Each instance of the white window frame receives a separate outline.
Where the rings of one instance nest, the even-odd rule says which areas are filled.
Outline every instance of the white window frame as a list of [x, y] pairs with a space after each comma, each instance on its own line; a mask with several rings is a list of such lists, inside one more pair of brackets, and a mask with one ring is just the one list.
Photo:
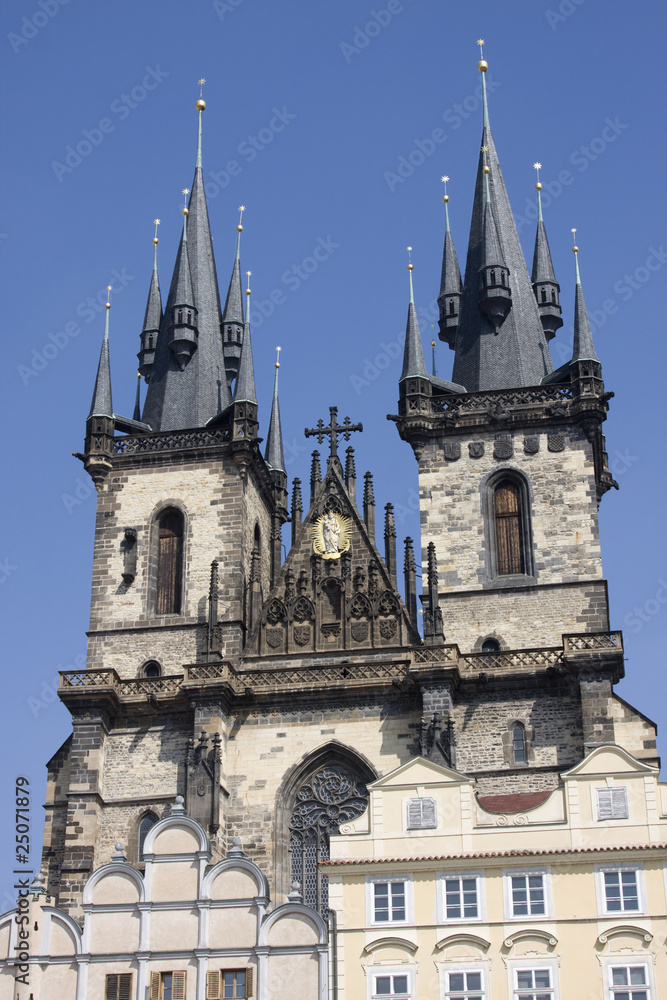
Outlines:
[[551, 976], [553, 1000], [559, 1000], [560, 996], [558, 974], [558, 960], [556, 959], [534, 956], [528, 959], [517, 960], [510, 962], [508, 966], [509, 986], [509, 997], [513, 1000], [520, 1000], [521, 995], [518, 993], [517, 978], [517, 972], [522, 971], [533, 970], [550, 969]]
[[[437, 830], [438, 826], [438, 816], [437, 801], [431, 796], [417, 794], [405, 799], [405, 830], [410, 833], [426, 830]], [[416, 801], [423, 802], [428, 801], [432, 803], [435, 817], [435, 821], [433, 825], [425, 826], [410, 826], [410, 804]]]
[[[596, 865], [595, 874], [599, 915], [608, 918], [626, 918], [630, 916], [640, 916], [646, 914], [646, 898], [644, 880], [644, 868], [642, 862], [615, 864]], [[634, 871], [636, 875], [638, 909], [628, 909], [610, 910], [607, 906], [607, 898], [604, 877], [606, 873], [619, 873], [625, 871]]]
[[[629, 799], [627, 786], [623, 785], [608, 785], [606, 786], [596, 786], [592, 788], [593, 798], [593, 813], [597, 822], [609, 823], [629, 819]], [[601, 817], [600, 812], [600, 796], [607, 793], [613, 801], [614, 793], [619, 793], [623, 793], [625, 808], [625, 814], [621, 816], [612, 815], [607, 817]]]
[[[645, 968], [647, 982], [645, 988], [650, 1000], [655, 1000], [656, 996], [653, 973], [652, 962], [647, 960], [646, 955], [619, 954], [604, 960], [603, 967], [604, 994], [605, 1000], [614, 1000], [617, 995], [612, 988], [611, 977], [613, 968], [624, 967], [641, 966]], [[632, 986], [626, 987], [631, 992]]]
[[[505, 914], [505, 919], [520, 922], [533, 922], [553, 918], [552, 882], [550, 867], [540, 866], [542, 867], [508, 869], [504, 870], [503, 875]], [[512, 877], [524, 877], [541, 875], [543, 880], [545, 912], [541, 914], [536, 913], [520, 914], [514, 914], [513, 904]]]
[[[486, 918], [486, 905], [484, 872], [479, 870], [471, 871], [462, 871], [458, 870], [451, 872], [439, 872], [437, 878], [437, 918], [439, 923], [444, 925], [457, 924], [455, 925], [483, 922]], [[478, 913], [477, 917], [452, 917], [447, 915], [446, 886], [447, 879], [475, 879], [476, 883], [477, 907]]]
[[[375, 966], [368, 966], [366, 970], [367, 980], [368, 1000], [374, 1000], [377, 996], [389, 998], [393, 996], [399, 997], [403, 997], [407, 996], [408, 1000], [415, 1000], [415, 970], [413, 965], [402, 965], [387, 966], [377, 965]], [[408, 990], [407, 994], [382, 994], [378, 995], [375, 991], [376, 979], [382, 976], [407, 976], [407, 982]]]
[[[404, 874], [396, 875], [372, 876], [366, 877], [366, 895], [367, 925], [375, 928], [384, 927], [406, 926], [413, 923], [413, 907], [412, 876]], [[374, 886], [378, 883], [390, 883], [393, 882], [400, 882], [404, 883], [405, 907], [405, 920], [390, 920], [384, 921], [375, 919], [375, 891]]]
[[448, 991], [448, 975], [451, 973], [481, 973], [481, 990], [482, 1000], [488, 1000], [489, 995], [488, 990], [488, 968], [486, 964], [482, 964], [471, 961], [460, 961], [452, 964], [448, 962], [440, 966], [441, 978], [441, 996], [446, 1000], [450, 1000], [451, 995]]

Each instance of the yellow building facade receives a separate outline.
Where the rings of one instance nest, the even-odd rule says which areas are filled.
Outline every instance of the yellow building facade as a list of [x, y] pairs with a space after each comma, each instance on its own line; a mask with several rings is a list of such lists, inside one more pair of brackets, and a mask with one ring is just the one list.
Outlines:
[[329, 879], [330, 902], [338, 915], [335, 953], [337, 1000], [427, 1000], [656, 1000], [667, 983], [667, 785], [658, 781], [658, 772], [615, 745], [596, 747], [581, 763], [562, 774], [562, 786], [551, 792], [480, 796], [468, 776], [418, 757], [371, 784], [369, 810], [332, 839], [331, 860], [323, 866]]

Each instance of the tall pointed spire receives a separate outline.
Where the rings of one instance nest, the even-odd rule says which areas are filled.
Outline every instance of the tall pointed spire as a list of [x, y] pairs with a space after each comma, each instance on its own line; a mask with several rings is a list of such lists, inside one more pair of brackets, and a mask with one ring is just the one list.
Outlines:
[[[573, 353], [572, 362], [588, 360], [600, 363], [596, 353], [582, 289], [578, 261], [578, 255], [579, 249], [575, 242], [572, 249], [575, 257], [575, 271], [576, 277], [575, 296], [574, 333]], [[571, 231], [576, 241], [576, 228]]]
[[556, 280], [542, 213], [541, 193], [542, 185], [539, 175], [541, 164], [537, 162], [533, 165], [537, 173], [536, 187], [538, 202], [538, 217], [531, 278], [541, 321], [547, 340], [552, 339], [563, 324], [559, 299], [560, 288]]
[[93, 395], [90, 408], [89, 417], [113, 417], [109, 348], [109, 322], [111, 285], [107, 286], [108, 295], [105, 307], [105, 320], [104, 331]]
[[242, 281], [240, 267], [240, 241], [243, 228], [242, 220], [245, 209], [245, 205], [239, 205], [239, 222], [236, 228], [237, 232], [236, 251], [232, 272], [222, 317], [223, 347], [227, 376], [230, 381], [238, 374], [244, 325]]
[[265, 452], [265, 459], [268, 466], [271, 470], [285, 471], [278, 393], [278, 374], [280, 366], [279, 355], [281, 348], [277, 347], [277, 357], [275, 365], [274, 385], [271, 414]]
[[157, 247], [159, 242], [157, 234], [161, 219], [154, 219], [155, 231], [153, 239], [154, 252], [153, 267], [143, 325], [140, 340], [140, 351], [137, 356], [139, 360], [139, 373], [145, 377], [148, 382], [155, 358], [156, 347], [163, 316], [161, 296], [157, 265]]
[[[477, 65], [482, 76], [483, 110], [482, 148], [479, 158], [464, 282], [456, 340], [453, 382], [465, 385], [468, 391], [536, 385], [552, 370], [547, 344], [500, 167], [490, 127], [486, 82], [487, 62], [482, 57]], [[491, 264], [496, 264], [496, 286], [490, 284], [493, 278]], [[491, 295], [483, 286], [484, 278], [493, 290]], [[507, 284], [504, 292], [500, 278], [504, 272]]]
[[257, 403], [255, 385], [249, 317], [249, 307], [251, 291], [249, 279], [252, 272], [247, 271], [248, 286], [246, 290], [246, 320], [244, 326], [244, 333], [237, 380], [235, 385], [234, 398], [235, 402], [243, 401]]
[[[196, 104], [198, 115], [197, 156], [194, 177], [187, 207], [188, 212], [160, 330], [142, 418], [156, 430], [167, 430], [201, 427], [222, 410], [226, 410], [231, 401], [227, 379], [218, 377], [225, 367], [220, 333], [221, 313], [214, 257], [204, 188], [201, 149], [201, 124], [205, 103], [201, 97]], [[174, 320], [174, 308], [180, 304], [176, 300], [178, 282], [187, 283], [188, 273], [192, 295], [191, 327], [185, 337], [195, 348], [188, 359], [182, 355], [178, 360], [169, 346], [173, 338], [172, 325], [178, 325], [178, 310]], [[187, 310], [183, 309], [183, 329], [187, 330]], [[186, 272], [183, 259], [186, 255], [189, 267]]]
[[[197, 313], [194, 303], [194, 296], [188, 251], [187, 226], [188, 208], [185, 204], [182, 210], [183, 218], [183, 230], [170, 293], [170, 305], [168, 312], [170, 322], [169, 329], [169, 347], [182, 371], [197, 348], [198, 344]], [[189, 188], [184, 188], [183, 193], [185, 200], [189, 192]]]
[[411, 259], [412, 247], [408, 247], [409, 259], [407, 267], [409, 274], [409, 302], [404, 351], [403, 366], [399, 382], [410, 377], [428, 378], [425, 363], [422, 342], [414, 304], [414, 297], [412, 276], [413, 266]]
[[135, 401], [133, 415], [133, 420], [137, 421], [141, 420], [140, 391], [141, 383], [141, 373], [137, 373], [136, 380], [136, 384]]
[[441, 179], [445, 186], [443, 200], [445, 207], [446, 228], [443, 251], [440, 292], [438, 297], [439, 315], [439, 337], [453, 349], [455, 344], [455, 336], [458, 325], [462, 286], [459, 266], [450, 229], [448, 209], [449, 196], [446, 187], [449, 177], [445, 175]]

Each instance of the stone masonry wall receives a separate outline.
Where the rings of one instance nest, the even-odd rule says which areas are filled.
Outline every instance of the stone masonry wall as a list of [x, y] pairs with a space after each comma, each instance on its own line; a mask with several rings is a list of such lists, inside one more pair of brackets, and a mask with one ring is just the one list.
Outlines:
[[[211, 562], [216, 557], [220, 562], [219, 620], [237, 621], [243, 618], [244, 582], [249, 574], [250, 547], [255, 525], [259, 522], [262, 545], [261, 565], [264, 591], [268, 592], [270, 560], [270, 516], [251, 472], [245, 485], [234, 462], [225, 454], [213, 460], [175, 461], [168, 466], [148, 465], [116, 470], [109, 476], [98, 497], [91, 608], [91, 637], [88, 668], [113, 666], [122, 677], [136, 677], [141, 663], [148, 657], [159, 659], [166, 673], [180, 672], [183, 663], [196, 660], [197, 635], [170, 632], [166, 640], [157, 638], [156, 629], [207, 622]], [[183, 615], [149, 618], [150, 556], [155, 513], [172, 502], [185, 512]], [[137, 531], [137, 567], [135, 580], [128, 584], [122, 580], [124, 529], [130, 527]], [[148, 630], [128, 636], [126, 628]], [[238, 647], [224, 651], [231, 655], [238, 652]]]
[[[599, 579], [602, 574], [600, 554], [594, 471], [591, 445], [579, 429], [573, 426], [558, 433], [564, 438], [564, 450], [556, 452], [549, 451], [547, 433], [525, 435], [539, 438], [539, 451], [535, 454], [524, 453], [524, 431], [515, 431], [513, 435], [513, 456], [506, 460], [494, 459], [495, 432], [480, 432], [454, 439], [461, 445], [461, 458], [451, 461], [444, 458], [444, 438], [425, 445], [419, 467], [420, 501], [424, 570], [426, 574], [425, 548], [431, 540], [436, 543], [440, 577], [440, 588], [443, 593], [487, 587], [494, 583], [489, 578], [486, 558], [488, 545], [484, 520], [484, 501], [481, 488], [490, 474], [504, 468], [522, 472], [529, 482], [535, 576], [539, 584]], [[484, 454], [478, 458], [471, 457], [468, 446], [472, 443], [484, 443]]]

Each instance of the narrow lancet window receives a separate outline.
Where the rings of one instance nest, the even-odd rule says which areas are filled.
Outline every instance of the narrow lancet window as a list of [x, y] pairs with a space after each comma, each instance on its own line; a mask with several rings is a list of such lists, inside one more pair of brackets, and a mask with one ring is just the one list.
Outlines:
[[522, 541], [522, 518], [520, 489], [516, 484], [508, 480], [503, 480], [496, 488], [494, 494], [494, 509], [496, 533], [497, 559], [497, 569], [498, 575], [520, 574], [525, 572], [525, 562]]
[[156, 603], [156, 614], [161, 615], [181, 613], [183, 533], [183, 514], [171, 508], [159, 517], [158, 530], [157, 590]]
[[524, 727], [521, 723], [517, 723], [513, 726], [512, 733], [513, 759], [515, 763], [526, 763], [526, 750], [525, 731]]

